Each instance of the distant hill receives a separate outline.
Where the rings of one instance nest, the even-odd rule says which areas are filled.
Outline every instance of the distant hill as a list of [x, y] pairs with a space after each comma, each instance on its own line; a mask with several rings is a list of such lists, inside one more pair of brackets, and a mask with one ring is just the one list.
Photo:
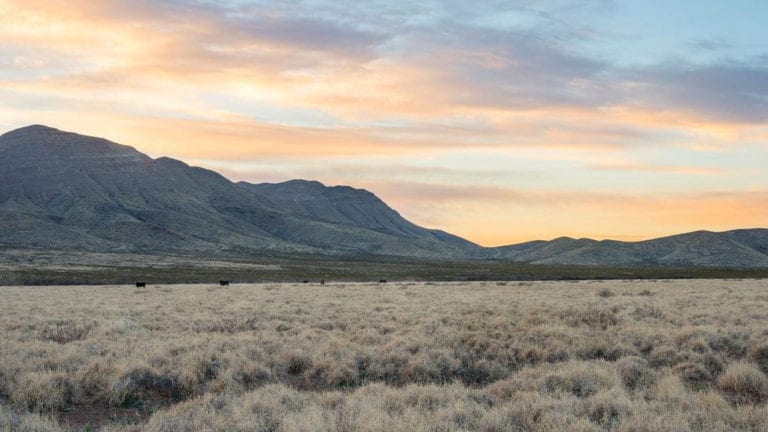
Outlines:
[[636, 266], [719, 267], [768, 267], [768, 229], [748, 229], [718, 233], [701, 231], [638, 242], [623, 242], [610, 240], [599, 241], [588, 239], [561, 238], [550, 241], [539, 241], [495, 248], [493, 258], [512, 261], [540, 264]]
[[312, 254], [354, 256], [380, 255], [438, 259], [488, 259], [541, 264], [640, 266], [768, 267], [768, 230], [758, 229], [715, 233], [703, 231], [641, 242], [600, 241], [564, 238], [487, 249], [445, 232], [427, 229], [411, 223], [370, 192], [346, 186], [327, 187], [316, 181], [296, 180], [275, 184], [233, 183], [217, 173], [168, 158], [153, 159], [128, 146], [34, 124], [0, 136], [0, 247], [160, 254], [174, 252], [202, 255]]

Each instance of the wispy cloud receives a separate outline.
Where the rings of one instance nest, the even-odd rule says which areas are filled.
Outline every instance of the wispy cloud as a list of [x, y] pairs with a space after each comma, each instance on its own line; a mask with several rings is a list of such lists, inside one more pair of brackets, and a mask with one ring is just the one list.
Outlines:
[[726, 174], [727, 170], [715, 167], [691, 166], [657, 165], [642, 163], [604, 163], [602, 164], [593, 164], [592, 168], [599, 170], [625, 172], [630, 171], [634, 171], [654, 173], [668, 173], [687, 174], [710, 175]]

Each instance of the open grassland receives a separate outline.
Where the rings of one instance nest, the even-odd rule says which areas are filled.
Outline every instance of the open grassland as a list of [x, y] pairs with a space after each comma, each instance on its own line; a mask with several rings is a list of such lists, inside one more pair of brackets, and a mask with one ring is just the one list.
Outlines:
[[0, 431], [108, 430], [113, 431], [557, 431], [768, 431], [768, 280], [681, 280], [677, 281], [629, 281], [340, 284], [247, 284], [223, 288], [201, 285], [149, 286], [143, 290], [124, 286], [0, 287]]

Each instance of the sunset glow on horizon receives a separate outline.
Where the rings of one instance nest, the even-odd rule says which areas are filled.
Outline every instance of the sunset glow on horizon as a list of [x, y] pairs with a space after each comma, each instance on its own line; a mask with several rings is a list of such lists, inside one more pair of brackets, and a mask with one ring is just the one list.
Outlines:
[[248, 1], [140, 0], [106, 1], [0, 0], [0, 133], [31, 124], [41, 124], [130, 145], [153, 157], [168, 156], [217, 171], [234, 181], [275, 182], [301, 178], [368, 189], [414, 223], [454, 233], [482, 245], [493, 246], [561, 236], [639, 240], [702, 229], [717, 231], [768, 226], [768, 1], [750, 0], [729, 4], [713, 1], [658, 2], [606, 0], [422, 1]]

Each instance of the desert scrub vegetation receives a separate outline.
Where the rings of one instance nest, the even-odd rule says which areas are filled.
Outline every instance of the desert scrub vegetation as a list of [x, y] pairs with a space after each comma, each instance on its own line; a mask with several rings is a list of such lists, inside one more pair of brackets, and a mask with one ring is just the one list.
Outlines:
[[69, 431], [92, 430], [123, 432], [170, 431], [561, 431], [768, 431], [768, 285], [762, 280], [689, 280], [679, 281], [402, 283], [376, 284], [244, 284], [221, 288], [199, 284], [140, 288], [130, 286], [0, 287], [0, 431]]

